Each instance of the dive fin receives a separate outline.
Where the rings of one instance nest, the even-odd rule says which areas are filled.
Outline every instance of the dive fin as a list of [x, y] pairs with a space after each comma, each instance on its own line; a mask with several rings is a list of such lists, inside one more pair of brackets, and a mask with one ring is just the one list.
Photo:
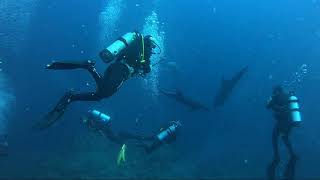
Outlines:
[[275, 180], [276, 169], [278, 165], [278, 162], [277, 161], [273, 161], [267, 168], [267, 180]]
[[120, 151], [118, 155], [117, 161], [117, 165], [119, 166], [123, 165], [126, 161], [126, 144], [123, 144]]
[[57, 120], [61, 118], [64, 113], [64, 111], [52, 111], [50, 112], [46, 115], [38, 122], [33, 126], [33, 129], [36, 130], [43, 130], [49, 127], [54, 124]]
[[69, 91], [63, 96], [53, 110], [47, 114], [38, 122], [33, 126], [33, 129], [38, 130], [43, 130], [51, 126], [62, 117], [71, 101], [72, 93], [73, 92]]
[[45, 69], [60, 70], [74, 69], [83, 68], [88, 68], [90, 66], [94, 66], [95, 64], [95, 63], [89, 60], [87, 61], [78, 61], [80, 62], [75, 61], [73, 62], [71, 61], [67, 62], [69, 61], [63, 62], [55, 62], [48, 64], [47, 64]]
[[293, 180], [295, 175], [295, 170], [297, 158], [295, 157], [291, 157], [287, 165], [284, 175], [286, 179]]

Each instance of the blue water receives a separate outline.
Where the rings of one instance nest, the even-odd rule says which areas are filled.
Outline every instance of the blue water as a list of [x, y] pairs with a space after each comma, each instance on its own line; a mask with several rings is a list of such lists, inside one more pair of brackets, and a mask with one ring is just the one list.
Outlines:
[[[296, 178], [320, 177], [319, 166], [320, 139], [318, 116], [319, 112], [320, 52], [320, 0], [277, 0], [259, 1], [171, 0], [150, 1], [146, 0], [117, 0], [122, 3], [120, 15], [116, 18], [115, 29], [110, 29], [112, 38], [103, 43], [108, 44], [126, 32], [134, 30], [142, 31], [147, 18], [153, 11], [157, 13], [165, 39], [164, 44], [166, 61], [157, 67], [159, 71], [158, 78], [159, 85], [167, 89], [180, 89], [187, 95], [212, 108], [214, 95], [218, 90], [222, 77], [229, 78], [244, 66], [249, 65], [249, 71], [236, 88], [224, 106], [217, 111], [206, 112], [200, 111], [192, 112], [176, 102], [161, 95], [153, 97], [141, 78], [131, 79], [112, 97], [99, 102], [79, 102], [72, 104], [64, 116], [57, 124], [43, 132], [33, 132], [31, 126], [53, 107], [57, 100], [66, 90], [73, 88], [78, 91], [94, 90], [94, 82], [86, 72], [81, 70], [52, 72], [44, 69], [45, 65], [53, 60], [76, 60], [91, 59], [97, 61], [97, 69], [102, 72], [106, 66], [98, 57], [98, 52], [102, 49], [100, 37], [101, 31], [99, 15], [110, 1], [62, 0], [58, 1], [38, 0], [0, 0], [0, 38], [1, 78], [6, 78], [5, 85], [0, 86], [15, 96], [15, 100], [5, 112], [8, 125], [10, 152], [8, 157], [0, 159], [0, 177], [114, 177], [203, 178], [226, 177], [241, 178], [245, 177], [264, 178], [267, 165], [272, 160], [271, 134], [274, 121], [270, 112], [265, 109], [265, 103], [271, 93], [273, 85], [299, 78], [299, 82], [294, 83], [293, 88], [301, 100], [303, 119], [302, 126], [293, 130], [291, 139], [300, 158], [296, 170]], [[107, 113], [114, 118], [113, 126], [115, 130], [127, 130], [144, 134], [151, 134], [156, 132], [162, 124], [172, 119], [180, 120], [183, 125], [181, 132], [174, 144], [164, 146], [152, 155], [147, 156], [137, 148], [128, 148], [126, 166], [117, 168], [116, 159], [120, 147], [87, 130], [79, 119], [89, 108], [96, 108]], [[281, 145], [282, 168], [287, 160], [286, 151]], [[175, 62], [180, 70], [167, 68], [167, 62]], [[305, 64], [308, 72], [302, 75], [298, 71]], [[135, 119], [140, 119], [140, 124], [136, 126]]]

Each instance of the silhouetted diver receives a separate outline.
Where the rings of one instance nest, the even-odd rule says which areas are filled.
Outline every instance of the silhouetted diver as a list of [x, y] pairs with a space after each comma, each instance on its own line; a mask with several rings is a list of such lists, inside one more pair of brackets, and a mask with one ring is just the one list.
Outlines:
[[236, 74], [235, 75], [232, 79], [228, 80], [222, 79], [221, 84], [221, 86], [219, 90], [214, 99], [214, 103], [213, 104], [214, 108], [220, 107], [220, 106], [224, 105], [224, 104], [229, 97], [231, 93], [234, 88], [238, 83], [239, 81], [244, 75], [248, 70], [248, 66], [247, 66], [243, 68]]
[[188, 107], [192, 110], [201, 110], [210, 111], [210, 109], [209, 108], [194, 100], [188, 97], [184, 96], [182, 92], [178, 90], [177, 90], [174, 92], [165, 91], [160, 89], [160, 92], [166, 96], [174, 99], [178, 102]]
[[96, 70], [95, 62], [90, 60], [82, 61], [69, 61], [53, 62], [47, 65], [45, 69], [56, 70], [62, 70], [85, 69], [93, 78], [96, 85], [96, 90], [91, 92], [85, 92], [79, 93], [72, 91], [67, 91], [60, 99], [54, 108], [45, 115], [41, 120], [36, 122], [33, 126], [33, 129], [38, 130], [42, 130], [51, 126], [63, 116], [70, 104], [79, 101], [89, 101], [93, 102], [108, 98], [112, 96], [117, 92], [125, 82], [133, 77], [139, 76], [144, 77], [151, 71], [151, 57], [154, 53], [153, 50], [156, 46], [152, 36], [149, 35], [145, 36], [137, 32], [128, 32], [99, 53], [101, 59], [108, 64], [112, 63], [106, 68], [103, 75]]

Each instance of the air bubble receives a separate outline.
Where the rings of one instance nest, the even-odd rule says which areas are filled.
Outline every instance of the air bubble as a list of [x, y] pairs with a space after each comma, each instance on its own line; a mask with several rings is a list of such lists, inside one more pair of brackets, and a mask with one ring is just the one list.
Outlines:
[[308, 73], [308, 68], [307, 64], [303, 64], [299, 67], [298, 71], [294, 72], [293, 76], [288, 80], [284, 82], [285, 85], [292, 88], [293, 87], [299, 86], [303, 81], [305, 77]]

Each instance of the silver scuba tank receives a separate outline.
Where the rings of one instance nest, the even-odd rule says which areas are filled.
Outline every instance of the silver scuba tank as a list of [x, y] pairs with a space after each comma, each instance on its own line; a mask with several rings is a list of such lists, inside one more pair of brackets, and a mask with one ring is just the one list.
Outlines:
[[89, 110], [88, 113], [88, 119], [92, 119], [93, 121], [101, 123], [106, 124], [110, 123], [111, 119], [111, 117], [106, 114], [99, 112], [101, 111], [95, 110]]
[[181, 125], [178, 121], [178, 123], [174, 122], [176, 123], [172, 123], [172, 125], [171, 125], [165, 130], [161, 132], [157, 135], [158, 140], [161, 142], [162, 142], [169, 138], [169, 136], [173, 135]]
[[102, 50], [99, 55], [102, 60], [106, 63], [109, 63], [116, 59], [119, 54], [125, 49], [138, 39], [138, 33], [134, 32], [128, 32], [121, 37], [110, 45], [105, 49]]
[[300, 110], [299, 101], [297, 97], [293, 94], [291, 93], [289, 96], [289, 105], [290, 115], [293, 123], [300, 123], [302, 120]]

